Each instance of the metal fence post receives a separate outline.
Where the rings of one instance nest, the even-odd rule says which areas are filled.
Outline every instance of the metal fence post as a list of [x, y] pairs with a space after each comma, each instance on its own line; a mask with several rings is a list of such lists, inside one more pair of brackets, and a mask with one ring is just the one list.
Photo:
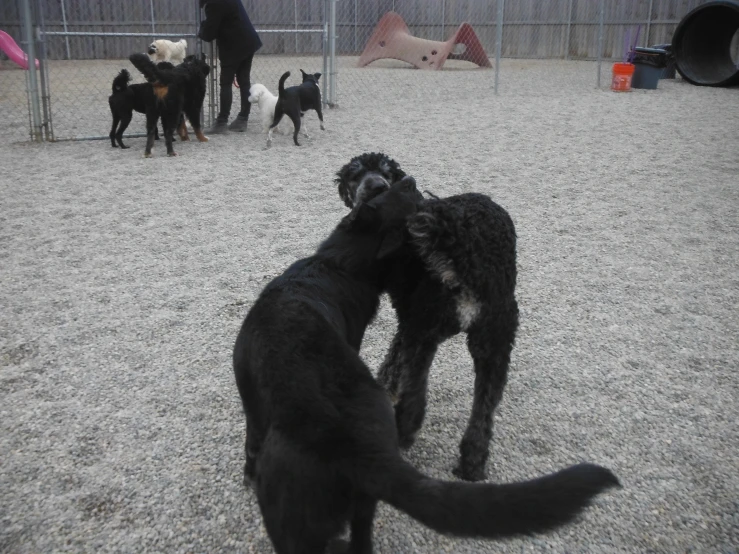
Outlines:
[[41, 126], [44, 131], [44, 140], [53, 140], [53, 128], [51, 120], [51, 100], [49, 87], [48, 68], [48, 59], [46, 47], [45, 22], [41, 0], [36, 0], [36, 15], [37, 31], [35, 39], [38, 45], [39, 73], [40, 96], [42, 112], [42, 117]]
[[565, 38], [565, 60], [570, 60], [570, 46], [571, 34], [572, 14], [573, 0], [568, 0], [567, 13], [566, 40]]
[[[67, 20], [66, 16], [65, 5], [65, 0], [61, 0], [61, 10], [63, 25], [63, 29], [65, 33], [68, 32]], [[71, 58], [71, 54], [70, 50], [69, 37], [65, 35], [66, 52], [68, 61]]]
[[35, 62], [36, 58], [35, 43], [31, 11], [30, 0], [20, 0], [21, 14], [23, 21], [23, 32], [27, 47], [26, 52], [28, 63], [27, 75], [28, 91], [28, 96], [30, 107], [32, 128], [30, 131], [30, 137], [32, 141], [40, 142], [42, 140], [41, 127], [41, 117], [39, 99], [38, 83]]
[[336, 96], [336, 82], [337, 78], [336, 65], [336, 40], [337, 36], [336, 13], [336, 4], [337, 0], [330, 0], [330, 32], [329, 69], [330, 76], [329, 91], [329, 105], [333, 107], [337, 105]]
[[154, 8], [154, 1], [150, 0], [150, 13], [151, 17], [152, 39], [156, 39], [155, 21]]
[[598, 43], [597, 66], [597, 88], [601, 88], [601, 68], [603, 53], [604, 26], [605, 12], [605, 0], [601, 0], [600, 5], [599, 27], [598, 36]]
[[441, 26], [441, 36], [439, 40], [443, 42], [445, 39], [445, 21], [446, 5], [446, 1], [442, 0]]
[[653, 0], [650, 0], [649, 2], [647, 19], [644, 46], [647, 47], [649, 46], [650, 38], [650, 31], [652, 14], [653, 4]]
[[504, 8], [504, 0], [497, 0], [497, 9], [496, 52], [495, 75], [494, 93], [497, 95], [498, 93], [499, 71], [502, 47], [503, 24]]
[[322, 99], [323, 105], [328, 105], [329, 101], [328, 94], [328, 80], [330, 77], [328, 73], [328, 64], [329, 48], [328, 44], [329, 40], [329, 9], [328, 5], [330, 0], [324, 0], [323, 27], [322, 45], [323, 63]]

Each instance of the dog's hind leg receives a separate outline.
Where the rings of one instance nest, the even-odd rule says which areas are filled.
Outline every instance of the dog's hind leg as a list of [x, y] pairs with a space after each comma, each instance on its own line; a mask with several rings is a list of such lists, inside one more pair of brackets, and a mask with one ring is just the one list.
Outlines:
[[310, 137], [307, 131], [307, 127], [305, 124], [304, 113], [302, 112], [300, 113], [301, 129], [302, 133], [304, 137], [309, 138], [311, 138]]
[[181, 115], [180, 122], [177, 128], [177, 132], [180, 137], [181, 141], [188, 141], [190, 140], [184, 115]]
[[493, 433], [493, 414], [501, 399], [506, 382], [509, 363], [518, 324], [518, 308], [514, 298], [508, 304], [476, 322], [468, 331], [467, 345], [474, 362], [475, 374], [474, 394], [472, 410], [466, 431], [460, 445], [460, 460], [458, 465], [453, 471], [458, 477], [470, 481], [478, 481], [486, 478], [485, 466], [489, 455], [490, 444]]
[[298, 137], [301, 127], [301, 117], [298, 111], [294, 111], [287, 112], [288, 117], [292, 120], [294, 127], [294, 132], [293, 136], [295, 145], [300, 147], [300, 143], [298, 141]]
[[267, 147], [271, 146], [272, 138], [272, 133], [274, 129], [278, 126], [283, 116], [284, 112], [282, 108], [280, 103], [278, 102], [275, 107], [275, 113], [274, 111], [273, 121], [269, 128], [268, 133]]
[[130, 148], [123, 144], [122, 138], [123, 134], [129, 125], [132, 118], [132, 113], [126, 113], [121, 118], [120, 125], [117, 131], [116, 136], [116, 140], [119, 146], [123, 149]]
[[320, 128], [321, 130], [325, 130], [324, 122], [320, 100], [319, 101], [316, 108], [316, 110], [317, 114], [320, 121]]
[[270, 430], [263, 444], [256, 468], [256, 492], [264, 524], [277, 554], [325, 554], [329, 542], [340, 535], [349, 516], [351, 507], [351, 491], [346, 491], [344, 479], [339, 479], [336, 468], [290, 440]]
[[116, 129], [120, 120], [120, 118], [115, 114], [113, 114], [113, 121], [111, 129], [109, 136], [111, 141], [111, 145], [114, 149], [117, 147], [116, 140]]

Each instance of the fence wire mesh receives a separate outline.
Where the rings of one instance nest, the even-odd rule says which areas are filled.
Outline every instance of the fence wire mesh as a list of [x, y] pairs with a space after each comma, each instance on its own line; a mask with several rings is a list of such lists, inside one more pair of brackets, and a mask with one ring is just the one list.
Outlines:
[[[325, 102], [358, 105], [365, 94], [378, 94], [373, 69], [443, 68], [448, 71], [490, 71], [491, 95], [499, 69], [504, 84], [507, 72], [523, 66], [494, 63], [499, 46], [503, 59], [572, 60], [622, 60], [629, 45], [647, 46], [669, 42], [678, 23], [687, 12], [708, 0], [549, 0], [353, 0], [242, 0], [264, 44], [253, 60], [251, 79], [276, 93], [278, 79], [284, 71], [292, 71], [288, 85], [300, 81], [300, 68], [310, 73], [321, 72]], [[107, 103], [113, 77], [125, 67], [138, 83], [143, 79], [126, 59], [131, 53], [144, 51], [155, 38], [187, 39], [189, 54], [201, 50], [210, 55], [214, 70], [204, 110], [206, 126], [218, 111], [217, 62], [212, 59], [215, 51], [195, 39], [201, 16], [198, 0], [112, 0], [92, 3], [85, 0], [7, 0], [0, 5], [0, 28], [25, 50], [29, 47], [23, 33], [21, 5], [30, 4], [38, 39], [36, 44], [42, 67], [38, 74], [42, 103], [41, 116], [47, 136], [54, 140], [107, 137], [111, 120]], [[31, 136], [28, 94], [30, 71], [24, 71], [0, 53], [0, 115], [10, 140], [24, 140]], [[610, 65], [597, 64], [597, 83], [604, 88], [610, 84]], [[136, 115], [128, 133], [144, 132], [144, 116]], [[732, 53], [736, 56], [739, 39], [735, 36]]]

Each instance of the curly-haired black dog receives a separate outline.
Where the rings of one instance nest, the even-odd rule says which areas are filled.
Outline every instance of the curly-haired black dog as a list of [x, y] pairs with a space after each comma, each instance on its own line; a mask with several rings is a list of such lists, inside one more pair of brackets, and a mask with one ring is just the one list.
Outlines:
[[[366, 327], [377, 311], [384, 272], [406, 240], [405, 221], [416, 212], [418, 199], [412, 178], [389, 185], [389, 190], [355, 207], [312, 256], [298, 261], [266, 286], [244, 320], [233, 351], [234, 371], [247, 422], [245, 479], [254, 478], [257, 497], [265, 526], [278, 554], [323, 554], [330, 545], [330, 552], [372, 553], [372, 523], [378, 499], [385, 501], [436, 531], [458, 536], [500, 538], [549, 530], [569, 522], [600, 492], [619, 483], [609, 469], [584, 463], [532, 481], [498, 485], [438, 481], [425, 476], [401, 458], [394, 414], [389, 399], [358, 354]], [[350, 522], [351, 544], [335, 540]]]
[[[378, 374], [378, 379], [396, 400], [396, 417], [401, 447], [409, 448], [422, 424], [425, 413], [428, 373], [439, 343], [463, 331], [467, 332], [467, 345], [474, 362], [475, 380], [472, 411], [460, 448], [460, 462], [453, 472], [461, 478], [473, 481], [485, 479], [485, 467], [493, 431], [493, 412], [501, 400], [518, 323], [518, 306], [515, 298], [516, 272], [516, 237], [514, 225], [508, 213], [488, 197], [480, 194], [468, 193], [442, 199], [436, 198], [424, 201], [418, 214], [409, 224], [413, 247], [408, 249], [406, 257], [389, 272], [384, 284], [398, 317], [398, 330]], [[349, 208], [359, 205], [406, 175], [394, 160], [381, 153], [368, 153], [356, 157], [338, 171], [336, 179], [340, 195]]]
[[[130, 74], [126, 69], [122, 69], [114, 79], [112, 85], [112, 93], [109, 97], [109, 104], [113, 121], [109, 135], [112, 147], [129, 148], [122, 141], [123, 134], [130, 123], [134, 111], [145, 114], [147, 105], [153, 98], [153, 91], [151, 83], [144, 83], [129, 85], [131, 78]], [[158, 139], [158, 131], [155, 126], [155, 138]]]

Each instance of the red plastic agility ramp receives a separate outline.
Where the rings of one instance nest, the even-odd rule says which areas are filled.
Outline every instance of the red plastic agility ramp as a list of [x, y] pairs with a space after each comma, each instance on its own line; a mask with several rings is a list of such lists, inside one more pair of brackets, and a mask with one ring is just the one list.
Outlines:
[[[358, 66], [363, 67], [376, 60], [389, 58], [396, 59], [409, 63], [420, 69], [441, 70], [447, 58], [469, 61], [485, 68], [493, 68], [491, 63], [472, 27], [469, 23], [462, 23], [451, 38], [444, 42], [435, 41], [414, 37], [401, 16], [397, 13], [392, 11], [385, 14], [378, 23], [359, 59]], [[464, 51], [454, 54], [455, 48], [459, 44], [464, 45]]]

